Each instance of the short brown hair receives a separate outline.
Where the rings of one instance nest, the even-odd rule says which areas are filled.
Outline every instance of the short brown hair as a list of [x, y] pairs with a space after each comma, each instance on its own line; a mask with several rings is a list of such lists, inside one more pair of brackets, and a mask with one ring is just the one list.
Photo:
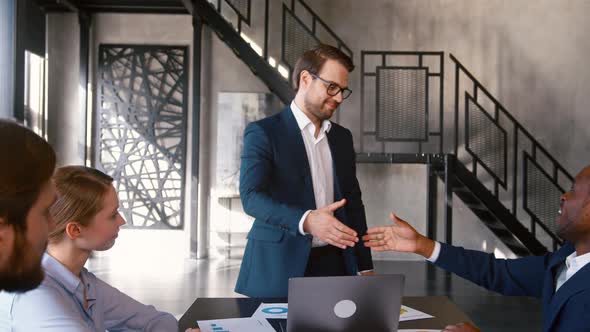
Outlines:
[[26, 231], [26, 217], [30, 209], [37, 199], [43, 186], [51, 177], [55, 169], [56, 157], [54, 150], [47, 142], [32, 131], [9, 119], [0, 119], [0, 217], [5, 218], [7, 224], [14, 225], [16, 231]]
[[297, 61], [293, 70], [292, 81], [293, 88], [298, 92], [301, 73], [305, 70], [313, 74], [318, 75], [327, 59], [335, 60], [345, 67], [351, 73], [355, 68], [351, 58], [339, 49], [333, 46], [325, 44], [320, 44], [315, 47], [304, 52], [302, 56]]
[[103, 200], [113, 181], [113, 178], [96, 169], [83, 166], [66, 166], [57, 169], [53, 178], [56, 187], [57, 195], [57, 199], [50, 209], [50, 213], [55, 224], [55, 228], [49, 233], [49, 242], [56, 242], [61, 240], [65, 232], [66, 227], [69, 222], [75, 221], [82, 225], [88, 225], [92, 219], [103, 207]]

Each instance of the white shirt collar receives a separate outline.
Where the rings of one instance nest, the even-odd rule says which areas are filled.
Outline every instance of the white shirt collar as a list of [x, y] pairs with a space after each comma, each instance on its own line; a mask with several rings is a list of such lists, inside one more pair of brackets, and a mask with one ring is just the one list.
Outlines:
[[579, 270], [580, 269], [590, 262], [590, 253], [587, 253], [578, 257], [575, 251], [567, 257], [565, 262], [566, 264], [566, 268], [569, 269]]
[[[290, 107], [300, 129], [302, 131], [309, 126], [308, 129], [313, 136], [315, 129], [310, 119], [305, 114], [296, 104], [294, 100], [293, 100]], [[324, 120], [322, 124], [321, 132], [329, 133], [332, 123], [328, 120]]]

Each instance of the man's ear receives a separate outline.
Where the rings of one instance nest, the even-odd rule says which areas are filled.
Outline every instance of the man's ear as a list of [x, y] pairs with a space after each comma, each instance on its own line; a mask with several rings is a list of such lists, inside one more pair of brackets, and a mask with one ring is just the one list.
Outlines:
[[311, 75], [307, 70], [303, 70], [300, 74], [299, 89], [307, 89], [307, 88], [310, 84], [312, 80], [313, 79]]
[[73, 240], [77, 238], [81, 235], [81, 227], [78, 222], [72, 221], [68, 222], [65, 229], [65, 233], [69, 238]]

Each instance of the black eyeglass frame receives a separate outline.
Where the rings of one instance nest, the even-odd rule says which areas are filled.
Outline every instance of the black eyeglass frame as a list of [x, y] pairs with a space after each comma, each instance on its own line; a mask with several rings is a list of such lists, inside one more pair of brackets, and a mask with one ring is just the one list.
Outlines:
[[[326, 89], [326, 93], [331, 96], [335, 96], [339, 94], [340, 93], [342, 93], [342, 99], [344, 100], [348, 98], [352, 94], [352, 90], [348, 88], [343, 88], [341, 87], [337, 84], [333, 82], [324, 79], [319, 76], [319, 75], [309, 72], [309, 73], [314, 79], [318, 79], [327, 85]], [[335, 87], [339, 89], [335, 92], [330, 94], [330, 89], [332, 88]]]

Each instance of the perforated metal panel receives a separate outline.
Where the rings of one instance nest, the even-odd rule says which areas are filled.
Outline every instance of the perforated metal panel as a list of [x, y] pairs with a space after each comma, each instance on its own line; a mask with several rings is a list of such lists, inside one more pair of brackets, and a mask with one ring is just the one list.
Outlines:
[[376, 108], [376, 139], [380, 141], [427, 141], [428, 135], [428, 72], [427, 68], [409, 67], [378, 67], [376, 83], [377, 87]]
[[283, 48], [282, 60], [292, 69], [293, 69], [297, 60], [303, 53], [305, 51], [314, 47], [321, 43], [302, 22], [294, 16], [290, 10], [285, 5], [283, 8]]
[[465, 116], [466, 130], [466, 150], [475, 158], [480, 161], [482, 166], [505, 188], [507, 175], [507, 137], [505, 130], [498, 125], [494, 120], [467, 92], [466, 94]]
[[99, 51], [99, 77], [97, 117], [98, 132], [96, 161], [98, 166], [114, 178], [120, 201], [120, 211], [127, 221], [127, 228], [166, 228], [183, 229], [182, 213], [184, 204], [184, 192], [187, 98], [186, 91], [187, 86], [186, 63], [187, 47], [112, 45], [101, 45]]
[[555, 234], [557, 233], [556, 219], [558, 215], [560, 197], [564, 191], [552, 181], [550, 176], [545, 173], [529, 156], [525, 154], [525, 185], [526, 193], [523, 202], [525, 210], [546, 226], [549, 230]]
[[250, 4], [251, 0], [226, 0], [226, 1], [245, 21], [249, 23], [250, 19]]

